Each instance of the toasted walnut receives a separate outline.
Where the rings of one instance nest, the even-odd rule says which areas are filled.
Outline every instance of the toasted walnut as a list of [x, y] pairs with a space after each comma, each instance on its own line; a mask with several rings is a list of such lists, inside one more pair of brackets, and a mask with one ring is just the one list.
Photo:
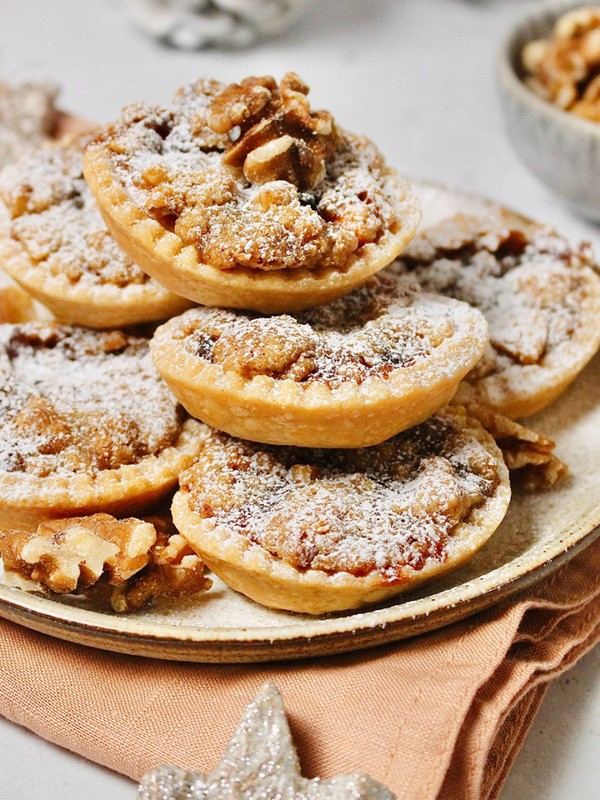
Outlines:
[[550, 488], [568, 473], [568, 468], [554, 453], [555, 444], [552, 440], [493, 411], [487, 407], [480, 404], [470, 404], [468, 408], [469, 413], [480, 421], [484, 428], [493, 436], [501, 450], [508, 469], [521, 485], [530, 490]]
[[150, 553], [150, 562], [146, 568], [123, 585], [114, 589], [110, 599], [113, 609], [118, 612], [126, 612], [139, 609], [158, 597], [178, 597], [194, 595], [208, 590], [212, 585], [212, 581], [204, 575], [204, 565], [180, 534], [171, 534], [158, 532], [157, 540]]
[[296, 74], [289, 72], [283, 78], [279, 86], [272, 77], [250, 77], [228, 86], [211, 101], [207, 111], [207, 125], [218, 134], [229, 134], [231, 143], [223, 155], [223, 163], [234, 168], [242, 168], [245, 176], [252, 183], [261, 184], [282, 179], [296, 185], [300, 191], [310, 190], [322, 180], [326, 171], [326, 164], [337, 144], [337, 136], [332, 115], [325, 111], [311, 111], [307, 96], [310, 89]]
[[109, 583], [117, 584], [126, 581], [148, 563], [149, 557], [148, 553], [156, 538], [156, 531], [152, 525], [136, 519], [117, 520], [108, 514], [97, 514], [92, 516], [42, 522], [34, 533], [17, 531], [0, 531], [0, 552], [6, 571], [15, 572], [56, 593], [64, 593], [84, 590], [95, 584], [105, 574]]
[[555, 24], [554, 33], [559, 38], [572, 38], [583, 35], [592, 30], [600, 27], [600, 10], [596, 7], [581, 7], [565, 13], [559, 18]]
[[146, 521], [133, 518], [118, 520], [107, 514], [97, 514], [85, 517], [42, 522], [35, 533], [9, 530], [0, 531], [0, 554], [8, 578], [22, 588], [45, 589], [55, 593], [85, 593], [96, 599], [108, 599], [114, 610], [121, 612], [139, 609], [158, 596], [183, 596], [207, 590], [213, 583], [203, 575], [204, 565], [174, 528], [162, 518], [150, 518]]
[[522, 62], [527, 75], [527, 83], [536, 93], [564, 109], [594, 121], [600, 121], [600, 92], [595, 84], [600, 64], [600, 8], [584, 7], [569, 12], [559, 17], [554, 27], [553, 38], [546, 40], [535, 40], [526, 44], [522, 53]]

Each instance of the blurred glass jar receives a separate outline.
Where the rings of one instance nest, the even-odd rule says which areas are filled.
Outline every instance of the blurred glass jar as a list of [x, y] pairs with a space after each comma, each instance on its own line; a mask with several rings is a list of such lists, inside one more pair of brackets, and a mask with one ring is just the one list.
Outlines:
[[130, 16], [139, 28], [154, 38], [175, 47], [189, 50], [215, 46], [240, 48], [248, 46], [261, 39], [278, 35], [293, 23], [304, 9], [312, 0], [129, 0], [128, 6]]

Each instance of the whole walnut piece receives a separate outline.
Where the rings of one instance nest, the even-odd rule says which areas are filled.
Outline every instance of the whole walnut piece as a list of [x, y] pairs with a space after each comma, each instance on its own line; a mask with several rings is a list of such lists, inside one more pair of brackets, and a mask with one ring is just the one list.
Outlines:
[[250, 77], [228, 86], [212, 100], [207, 109], [207, 125], [216, 133], [229, 135], [231, 143], [223, 155], [223, 163], [232, 168], [241, 168], [246, 178], [252, 183], [264, 184], [271, 181], [284, 180], [294, 184], [301, 191], [308, 191], [317, 185], [325, 175], [327, 162], [336, 148], [338, 137], [332, 115], [326, 111], [311, 111], [308, 99], [309, 88], [295, 73], [287, 72], [279, 84], [270, 76]]
[[102, 607], [109, 603], [114, 611], [122, 613], [138, 610], [159, 597], [180, 597], [206, 592], [213, 582], [204, 575], [204, 564], [168, 520], [161, 517], [117, 519], [104, 512], [85, 517], [51, 520], [40, 523], [36, 531], [0, 530], [0, 557], [3, 563], [6, 583], [28, 591], [47, 591], [55, 594], [76, 593], [87, 597]]

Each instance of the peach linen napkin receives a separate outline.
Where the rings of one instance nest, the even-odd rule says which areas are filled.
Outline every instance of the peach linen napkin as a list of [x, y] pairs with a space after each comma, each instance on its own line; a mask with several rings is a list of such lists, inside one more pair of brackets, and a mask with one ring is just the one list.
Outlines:
[[305, 661], [264, 665], [205, 665], [173, 663], [112, 654], [60, 642], [6, 622], [0, 622], [0, 713], [45, 738], [137, 780], [152, 767], [166, 763], [207, 770], [215, 767], [246, 706], [266, 679], [274, 681], [282, 693], [305, 774], [325, 776], [356, 770], [367, 772], [405, 800], [486, 800], [496, 797], [550, 680], [573, 663], [600, 638], [600, 544], [599, 540], [538, 585], [516, 599], [438, 632], [360, 653]]

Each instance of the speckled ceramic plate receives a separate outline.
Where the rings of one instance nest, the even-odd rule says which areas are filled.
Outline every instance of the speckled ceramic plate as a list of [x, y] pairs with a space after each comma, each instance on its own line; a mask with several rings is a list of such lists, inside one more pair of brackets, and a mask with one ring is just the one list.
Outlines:
[[[561, 399], [531, 421], [533, 426], [558, 441], [558, 454], [570, 465], [571, 475], [552, 491], [529, 494], [516, 493], [505, 521], [484, 548], [464, 567], [410, 595], [369, 610], [317, 618], [266, 609], [241, 596], [217, 580], [212, 591], [196, 599], [157, 602], [151, 609], [127, 617], [94, 611], [75, 601], [49, 600], [0, 585], [0, 616], [30, 628], [67, 640], [108, 650], [167, 659], [206, 662], [251, 662], [308, 657], [356, 650], [434, 630], [503, 600], [539, 580], [590, 543], [600, 532], [600, 360], [598, 356]], [[479, 213], [492, 205], [489, 201], [426, 184], [417, 184], [427, 224], [457, 211]]]

